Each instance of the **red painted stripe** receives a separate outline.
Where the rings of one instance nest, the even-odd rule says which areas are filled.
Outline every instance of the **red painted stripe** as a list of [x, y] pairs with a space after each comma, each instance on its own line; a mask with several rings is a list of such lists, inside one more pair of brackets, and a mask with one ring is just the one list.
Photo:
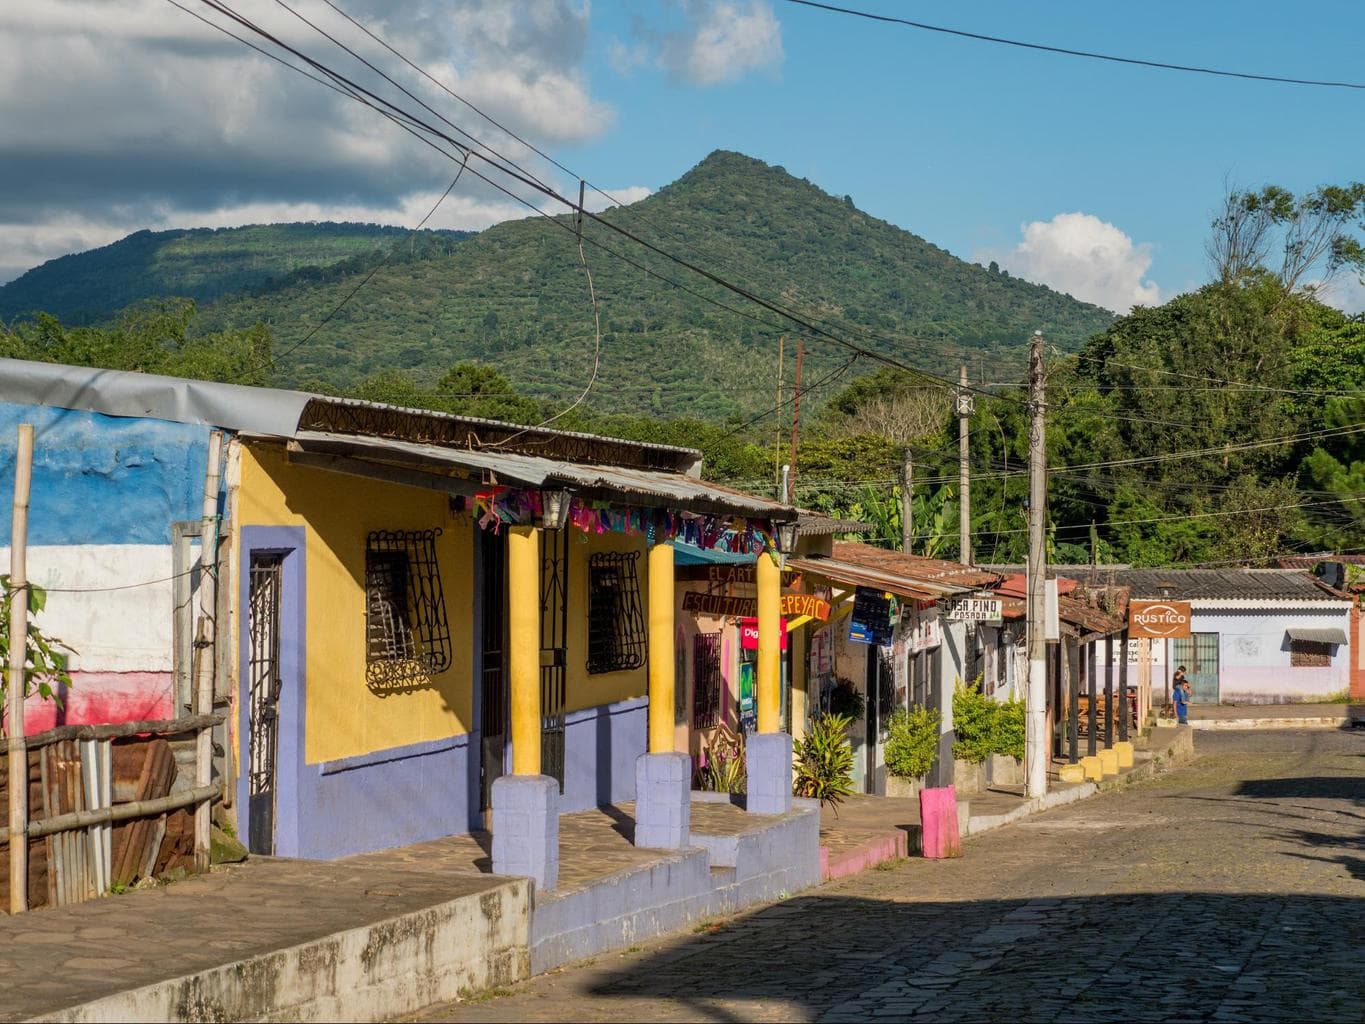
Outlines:
[[170, 719], [175, 717], [173, 674], [168, 672], [133, 672], [129, 673], [75, 672], [72, 676], [72, 685], [61, 692], [61, 704], [31, 696], [25, 706], [25, 731], [30, 735], [59, 725], [78, 724], [114, 724], [131, 721]]

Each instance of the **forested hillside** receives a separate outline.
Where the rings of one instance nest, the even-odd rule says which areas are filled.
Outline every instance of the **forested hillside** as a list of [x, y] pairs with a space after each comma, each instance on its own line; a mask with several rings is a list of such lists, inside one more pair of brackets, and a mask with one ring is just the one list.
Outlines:
[[[103, 247], [51, 260], [0, 287], [0, 321], [8, 321], [42, 312], [53, 314], [69, 324], [104, 322], [125, 307], [140, 300], [173, 296], [207, 302], [228, 293], [282, 282], [302, 268], [360, 269], [369, 263], [367, 259], [401, 241], [405, 250], [427, 255], [468, 235], [464, 232], [423, 232], [413, 241], [405, 229], [371, 224], [345, 223], [294, 223], [258, 225], [235, 228], [140, 231]], [[315, 280], [317, 273], [303, 275]]]
[[[1042, 287], [968, 263], [777, 168], [735, 153], [716, 152], [673, 184], [645, 200], [607, 213], [608, 219], [765, 296], [779, 299], [875, 350], [939, 372], [953, 369], [964, 356], [974, 363], [1018, 352], [1034, 328], [1044, 328], [1056, 344], [1071, 350], [1112, 320], [1112, 314]], [[559, 400], [578, 393], [592, 373], [595, 320], [574, 234], [534, 217], [495, 226], [444, 254], [383, 267], [322, 331], [296, 350], [295, 344], [332, 311], [359, 279], [344, 273], [329, 281], [301, 280], [220, 301], [204, 311], [205, 325], [220, 330], [264, 322], [272, 329], [284, 383], [350, 387], [377, 373], [403, 372], [428, 387], [451, 364], [467, 359], [498, 367], [522, 392]], [[757, 381], [775, 380], [778, 337], [796, 337], [790, 325], [589, 221], [584, 250], [598, 298], [603, 336], [601, 369], [591, 402], [598, 409], [699, 415], [719, 420], [763, 406], [771, 391]], [[841, 364], [850, 353], [827, 342], [807, 343], [807, 382]], [[877, 366], [858, 364], [847, 375], [866, 374]], [[716, 307], [708, 298], [743, 310], [743, 315]], [[645, 269], [616, 258], [601, 245], [627, 256]]]

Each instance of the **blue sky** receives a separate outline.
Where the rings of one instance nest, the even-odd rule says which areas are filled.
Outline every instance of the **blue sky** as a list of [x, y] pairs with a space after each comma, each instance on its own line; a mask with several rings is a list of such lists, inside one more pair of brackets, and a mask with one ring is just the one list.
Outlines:
[[[1231, 80], [1114, 65], [963, 40], [765, 0], [337, 0], [435, 73], [595, 183], [636, 197], [675, 178], [716, 148], [735, 149], [779, 165], [966, 258], [994, 259], [1018, 273], [1118, 309], [1167, 298], [1204, 280], [1203, 236], [1226, 179], [1244, 187], [1273, 181], [1295, 189], [1365, 177], [1364, 92]], [[414, 224], [449, 180], [450, 168], [368, 113], [266, 62], [159, 0], [50, 0], [0, 11], [0, 244], [0, 281], [52, 256], [107, 242], [139, 227], [212, 226], [285, 219], [365, 219]], [[1271, 3], [907, 3], [849, 0], [851, 5], [972, 31], [1151, 59], [1294, 76], [1365, 80], [1357, 50], [1365, 32], [1365, 9], [1359, 3], [1322, 2], [1307, 17]], [[515, 213], [515, 207], [466, 180], [432, 224], [478, 228]], [[236, 0], [238, 8], [320, 54], [324, 44], [268, 0]], [[299, 0], [300, 10], [350, 32], [319, 0]], [[454, 114], [452, 101], [408, 76], [412, 87]], [[1365, 307], [1365, 289], [1344, 289], [1341, 302]]]

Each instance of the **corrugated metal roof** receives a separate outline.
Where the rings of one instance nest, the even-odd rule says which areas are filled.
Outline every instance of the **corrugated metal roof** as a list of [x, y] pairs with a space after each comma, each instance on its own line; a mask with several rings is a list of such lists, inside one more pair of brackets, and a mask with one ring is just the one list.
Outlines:
[[[1173, 600], [1236, 599], [1332, 601], [1341, 599], [1306, 572], [1295, 570], [1263, 569], [1128, 569], [1106, 573], [1100, 581], [1112, 579], [1119, 585], [1128, 587], [1134, 599], [1169, 599]], [[1089, 568], [1073, 568], [1055, 567], [1056, 574], [1083, 581], [1089, 577]]]
[[846, 533], [864, 534], [873, 532], [874, 528], [871, 524], [853, 520], [829, 517], [822, 514], [805, 510], [798, 510], [798, 530], [800, 535], [816, 536]]
[[878, 590], [914, 599], [927, 601], [964, 592], [961, 588], [953, 588], [912, 582], [901, 576], [879, 572], [862, 566], [826, 557], [789, 558], [786, 563], [788, 567], [799, 572], [808, 573], [826, 578], [842, 584]]
[[1349, 642], [1343, 629], [1337, 628], [1325, 628], [1291, 627], [1286, 630], [1287, 634], [1291, 640], [1297, 640], [1336, 645], [1344, 645]]
[[703, 513], [715, 513], [789, 522], [795, 512], [779, 503], [681, 474], [575, 463], [493, 449], [464, 449], [396, 440], [307, 431], [298, 433], [292, 443], [305, 452], [356, 455], [367, 459], [449, 470], [455, 468], [486, 476], [500, 484], [532, 488], [563, 487], [590, 499], [594, 492], [629, 499], [637, 503]]

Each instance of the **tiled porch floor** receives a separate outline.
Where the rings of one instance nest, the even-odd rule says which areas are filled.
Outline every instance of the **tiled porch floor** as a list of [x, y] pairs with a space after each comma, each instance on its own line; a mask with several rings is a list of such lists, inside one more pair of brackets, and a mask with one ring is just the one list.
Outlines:
[[[616, 874], [670, 858], [673, 852], [634, 847], [633, 801], [560, 816], [560, 872], [555, 897], [580, 890]], [[361, 863], [370, 860], [400, 865], [458, 872], [492, 873], [490, 832], [481, 831], [348, 858]], [[719, 802], [692, 802], [692, 831], [708, 835], [735, 835], [769, 818], [750, 814], [734, 804]]]

